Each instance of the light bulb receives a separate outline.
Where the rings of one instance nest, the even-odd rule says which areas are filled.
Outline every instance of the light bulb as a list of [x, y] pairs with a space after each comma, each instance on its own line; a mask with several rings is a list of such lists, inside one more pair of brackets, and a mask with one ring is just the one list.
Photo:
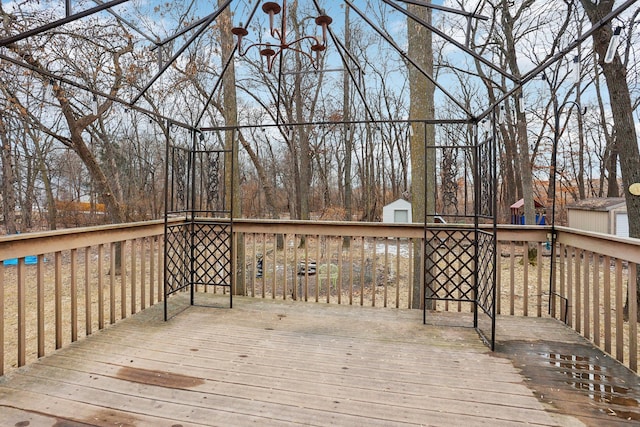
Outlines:
[[519, 110], [520, 112], [524, 112], [525, 110], [524, 95], [521, 93], [518, 98], [518, 102]]
[[574, 82], [576, 82], [576, 83], [580, 81], [580, 74], [581, 70], [580, 63], [580, 58], [577, 54], [573, 59], [573, 74]]
[[497, 113], [497, 115], [496, 120], [498, 124], [502, 124], [503, 123], [504, 115], [504, 105], [501, 105]]
[[617, 52], [617, 49], [620, 43], [622, 27], [618, 25], [614, 30], [614, 31], [611, 37], [609, 45], [605, 55], [604, 62], [607, 63], [611, 63], [613, 60]]

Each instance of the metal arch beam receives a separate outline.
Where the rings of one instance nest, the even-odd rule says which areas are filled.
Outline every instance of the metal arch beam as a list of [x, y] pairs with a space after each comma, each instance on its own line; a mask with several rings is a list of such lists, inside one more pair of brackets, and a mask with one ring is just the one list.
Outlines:
[[90, 88], [87, 86], [57, 75], [53, 73], [36, 67], [30, 64], [0, 53], [0, 59], [11, 63], [19, 67], [30, 70], [33, 72], [48, 78], [85, 91], [112, 101], [137, 111], [144, 114], [164, 120], [172, 124], [185, 128], [191, 128], [191, 126], [187, 124], [147, 109], [130, 105], [126, 101], [119, 97]]
[[360, 97], [364, 104], [364, 106], [370, 119], [373, 121], [374, 117], [369, 106], [366, 96], [361, 85], [362, 74], [364, 73], [361, 68], [357, 66], [357, 62], [354, 61], [357, 67], [359, 74], [360, 79], [356, 79], [354, 75], [353, 71], [343, 53], [346, 52], [349, 57], [353, 60], [353, 58], [346, 48], [339, 39], [335, 37], [332, 30], [328, 29], [331, 37], [339, 48], [335, 50], [337, 50], [346, 69]]
[[413, 0], [397, 0], [405, 3], [410, 4], [427, 7], [433, 9], [438, 10], [449, 13], [461, 15], [469, 18], [483, 20], [489, 20], [490, 18], [486, 16], [475, 14], [477, 13], [468, 12], [461, 10], [451, 8], [433, 3], [427, 3], [423, 1]]
[[209, 19], [209, 15], [196, 21], [192, 24], [184, 28], [180, 31], [165, 39], [161, 41], [154, 41], [155, 46], [150, 49], [153, 51], [159, 47], [164, 45], [181, 36], [191, 30], [205, 23]]
[[475, 116], [440, 84], [436, 80], [433, 76], [428, 73], [419, 66], [407, 53], [402, 50], [392, 38], [383, 31], [364, 14], [364, 13], [354, 6], [351, 0], [345, 0], [345, 2], [373, 29], [384, 39], [404, 58], [409, 62], [441, 91], [459, 108], [471, 118]]
[[209, 15], [198, 31], [190, 37], [187, 41], [160, 69], [150, 80], [147, 84], [129, 104], [134, 105], [158, 79], [189, 46], [199, 37], [220, 14], [228, 7], [232, 0], [227, 0], [217, 11]]
[[[344, 55], [345, 52], [347, 55], [356, 65], [359, 71], [360, 77], [364, 73], [353, 56], [346, 48], [342, 42], [336, 37], [331, 27], [328, 27], [328, 31], [331, 39], [338, 48], [336, 49], [340, 56], [341, 60], [354, 84], [359, 96], [364, 104], [364, 106], [369, 117], [372, 121], [375, 120], [370, 108], [365, 95], [358, 80], [354, 75], [353, 71]], [[321, 12], [321, 8], [317, 0], [313, 0], [318, 12]]]
[[[128, 26], [144, 38], [152, 43], [156, 44], [158, 40], [155, 40], [131, 22], [112, 10], [108, 9], [107, 12], [114, 16], [117, 20]], [[95, 4], [101, 5], [105, 3], [100, 0], [93, 0]]]
[[[519, 79], [494, 64], [490, 61], [475, 52], [471, 49], [457, 41], [440, 30], [438, 28], [423, 20], [414, 14], [392, 2], [389, 0], [381, 0], [385, 3], [427, 28], [431, 31], [455, 46], [459, 49], [503, 76], [514, 82], [518, 82]], [[425, 5], [420, 3], [412, 2], [414, 4]]]
[[618, 16], [628, 8], [637, 3], [637, 0], [628, 0], [596, 23], [587, 31], [566, 47], [541, 64], [525, 74], [517, 85], [513, 88], [506, 92], [480, 114], [478, 116], [478, 120], [481, 120], [490, 114], [494, 108], [516, 92], [525, 84], [536, 78], [542, 72], [566, 56], [571, 51], [581, 44], [598, 30], [609, 23], [610, 21]]
[[75, 14], [71, 14], [62, 19], [57, 20], [36, 28], [28, 30], [16, 35], [0, 39], [0, 48], [25, 39], [42, 33], [52, 29], [66, 24], [102, 11], [126, 2], [130, 0], [114, 0], [109, 2], [108, 2]]
[[637, 0], [627, 0], [626, 2], [601, 19], [597, 24], [593, 25], [590, 29], [575, 40], [575, 41], [546, 61], [527, 73], [523, 78], [523, 83], [533, 79], [542, 71], [543, 71], [553, 64], [567, 55], [567, 53], [574, 49], [601, 28], [609, 23], [610, 21], [618, 16], [627, 9], [637, 3]]
[[[420, 123], [430, 125], [463, 124], [474, 124], [473, 119], [432, 119], [412, 120], [406, 119], [402, 120], [390, 119], [380, 119], [378, 120], [360, 120], [338, 121], [318, 121], [304, 122], [286, 123], [286, 126], [294, 127], [314, 125], [321, 126], [329, 126], [347, 124], [347, 125], [368, 124], [399, 123]], [[239, 130], [259, 127], [262, 128], [280, 128], [284, 124], [270, 123], [263, 123], [255, 124], [232, 125], [204, 127], [197, 128], [202, 132], [223, 131], [235, 129]]]
[[[209, 94], [208, 98], [199, 115], [194, 125], [195, 128], [197, 128], [203, 118], [210, 103], [218, 89], [218, 87], [222, 81], [226, 73], [228, 68], [233, 60], [235, 55], [238, 50], [238, 44], [237, 41], [230, 53], [229, 57], [226, 61], [220, 74], [213, 88]], [[249, 25], [254, 17], [260, 2], [256, 2], [256, 3], [250, 15], [245, 27]]]

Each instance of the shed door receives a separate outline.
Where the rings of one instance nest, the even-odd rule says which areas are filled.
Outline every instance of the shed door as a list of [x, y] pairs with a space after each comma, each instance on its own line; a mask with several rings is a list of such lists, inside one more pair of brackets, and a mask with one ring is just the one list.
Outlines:
[[629, 232], [628, 215], [625, 213], [616, 213], [616, 227], [615, 232], [616, 236], [623, 237], [629, 237]]
[[408, 210], [394, 210], [394, 223], [407, 223], [408, 221]]

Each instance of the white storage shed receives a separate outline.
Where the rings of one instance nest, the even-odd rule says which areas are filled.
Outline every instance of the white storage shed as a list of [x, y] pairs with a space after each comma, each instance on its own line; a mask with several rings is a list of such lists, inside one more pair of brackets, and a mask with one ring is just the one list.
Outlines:
[[383, 207], [383, 223], [412, 223], [412, 208], [411, 203], [403, 199], [399, 199]]
[[617, 198], [592, 198], [583, 200], [567, 205], [568, 225], [569, 227], [587, 231], [597, 232], [616, 235], [620, 237], [629, 237], [629, 226], [625, 199], [622, 196]]

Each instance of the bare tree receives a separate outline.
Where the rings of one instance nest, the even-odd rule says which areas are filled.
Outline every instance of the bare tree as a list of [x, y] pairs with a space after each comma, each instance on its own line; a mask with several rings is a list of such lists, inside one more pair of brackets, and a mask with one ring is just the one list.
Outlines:
[[[424, 218], [428, 221], [433, 221], [433, 218], [426, 217], [425, 214], [433, 215], [435, 211], [435, 191], [430, 191], [426, 194], [426, 176], [435, 177], [435, 149], [427, 150], [426, 146], [435, 146], [435, 133], [433, 125], [419, 124], [414, 124], [411, 142], [411, 188], [412, 216], [416, 221]], [[420, 120], [435, 118], [434, 99], [435, 86], [422, 72], [414, 67], [409, 67], [410, 99], [409, 118]], [[422, 69], [426, 73], [433, 76], [432, 32], [420, 24], [408, 17], [408, 54]], [[422, 275], [417, 273], [422, 270], [419, 256], [415, 256], [414, 269], [415, 275], [412, 304], [413, 308], [420, 308], [422, 302], [419, 297], [422, 293], [420, 287], [420, 279]], [[431, 23], [431, 10], [427, 7], [410, 4], [407, 9], [426, 22]], [[415, 255], [421, 253], [423, 249], [416, 243]], [[426, 253], [425, 259], [429, 258]]]
[[[619, 162], [627, 208], [630, 237], [640, 238], [640, 197], [633, 195], [627, 190], [631, 184], [640, 182], [640, 154], [633, 116], [633, 106], [627, 76], [627, 67], [617, 53], [610, 62], [605, 62], [605, 56], [612, 37], [612, 29], [606, 26], [602, 26], [593, 35], [594, 50], [599, 58], [599, 63], [606, 81], [615, 128], [615, 142], [616, 150], [619, 155]], [[590, 21], [595, 25], [609, 13], [613, 10], [614, 0], [602, 0], [596, 3], [586, 0], [581, 0], [581, 4], [585, 10]], [[636, 301], [640, 302], [640, 286], [637, 286]], [[624, 311], [628, 317], [628, 300]], [[637, 279], [640, 284], [640, 274]], [[637, 319], [640, 320], [640, 311]]]
[[4, 114], [0, 114], [0, 131], [1, 155], [0, 159], [2, 163], [2, 211], [7, 234], [15, 234], [18, 230], [16, 220], [16, 208], [17, 206], [16, 197], [14, 165], [14, 158], [11, 141], [10, 140], [12, 133], [10, 130], [10, 118]]

